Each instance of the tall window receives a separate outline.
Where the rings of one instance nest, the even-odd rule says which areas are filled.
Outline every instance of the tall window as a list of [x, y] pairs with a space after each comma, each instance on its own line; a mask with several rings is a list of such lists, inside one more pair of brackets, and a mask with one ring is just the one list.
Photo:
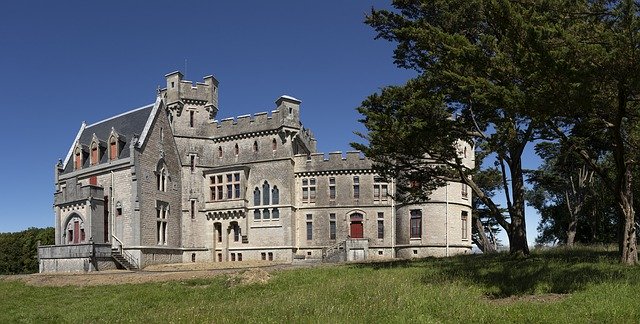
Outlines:
[[276, 187], [278, 186], [274, 186], [272, 190], [272, 204], [274, 205], [278, 205], [279, 203], [279, 189]]
[[266, 209], [266, 207], [263, 211], [262, 218], [265, 220], [269, 220], [270, 218], [270, 213], [269, 209]]
[[257, 153], [259, 149], [257, 141], [254, 141], [253, 148], [254, 152]]
[[359, 178], [358, 176], [354, 176], [353, 179], [353, 196], [355, 199], [359, 199], [360, 195], [360, 189]]
[[233, 222], [232, 224], [233, 230], [233, 238], [234, 242], [236, 242], [240, 241], [241, 231], [241, 230], [237, 222]]
[[260, 191], [258, 187], [255, 187], [254, 192], [254, 206], [259, 206], [260, 204]]
[[462, 231], [461, 236], [462, 240], [468, 240], [468, 212], [466, 211], [462, 211], [461, 214], [461, 229]]
[[312, 240], [313, 236], [313, 231], [312, 214], [307, 214], [306, 217], [307, 220], [306, 225], [306, 239], [308, 240]]
[[114, 160], [118, 158], [117, 141], [115, 137], [112, 137], [112, 138], [109, 145], [110, 145], [110, 151], [109, 149], [110, 157], [109, 155], [110, 160]]
[[82, 168], [82, 154], [80, 150], [78, 150], [75, 155], [74, 166], [76, 171]]
[[157, 190], [160, 191], [166, 191], [167, 173], [167, 172], [165, 167], [160, 167], [160, 169], [156, 171], [156, 176]]
[[303, 202], [308, 203], [314, 203], [316, 198], [316, 179], [314, 178], [304, 178], [302, 180]]
[[223, 157], [223, 150], [221, 146], [219, 146], [218, 149], [218, 157], [221, 158]]
[[266, 205], [270, 205], [270, 196], [269, 198], [270, 192], [270, 186], [266, 180], [263, 184], [262, 188], [263, 190], [263, 204]]
[[167, 222], [169, 210], [169, 206], [167, 202], [156, 201], [157, 228], [156, 237], [158, 245], [167, 245]]
[[190, 155], [190, 169], [191, 173], [194, 173], [195, 171], [195, 155]]
[[261, 215], [259, 210], [257, 209], [255, 209], [254, 212], [254, 220], [259, 220], [261, 219]]
[[378, 212], [377, 231], [377, 235], [378, 239], [384, 239], [384, 213], [382, 212]]
[[330, 177], [329, 180], [329, 197], [331, 200], [335, 200], [336, 196], [336, 184], [335, 179], [334, 177]]
[[[210, 201], [219, 201], [227, 199], [237, 199], [241, 197], [241, 186], [240, 175], [239, 171], [234, 173], [220, 174], [216, 175], [212, 175], [209, 177], [210, 181], [209, 188], [210, 186]], [[226, 188], [226, 196], [225, 193], [225, 186]], [[255, 190], [254, 193], [255, 196]]]
[[193, 200], [190, 200], [190, 213], [191, 219], [195, 219], [196, 209], [195, 202], [197, 201]]
[[422, 234], [422, 214], [421, 210], [411, 210], [410, 213], [410, 238], [421, 238]]
[[387, 183], [383, 183], [381, 178], [376, 178], [374, 184], [374, 201], [387, 201], [388, 193], [388, 185]]
[[95, 143], [93, 143], [91, 149], [91, 165], [97, 165], [99, 161], [99, 152], [98, 145]]
[[190, 127], [194, 127], [194, 113], [195, 113], [192, 109], [189, 113], [189, 125]]
[[462, 198], [468, 198], [468, 186], [466, 184], [462, 183], [461, 186], [461, 192]]
[[215, 223], [214, 225], [216, 237], [216, 241], [218, 242], [222, 242], [222, 227], [221, 223]]
[[235, 145], [235, 155], [238, 156], [239, 154], [239, 147], [237, 143]]
[[271, 214], [273, 220], [275, 220], [279, 219], [279, 209], [277, 208], [273, 208], [272, 212], [272, 216]]
[[331, 241], [336, 239], [336, 217], [335, 213], [330, 213], [329, 222], [329, 231]]
[[274, 138], [272, 141], [272, 150], [275, 151], [276, 151], [277, 147], [277, 140]]

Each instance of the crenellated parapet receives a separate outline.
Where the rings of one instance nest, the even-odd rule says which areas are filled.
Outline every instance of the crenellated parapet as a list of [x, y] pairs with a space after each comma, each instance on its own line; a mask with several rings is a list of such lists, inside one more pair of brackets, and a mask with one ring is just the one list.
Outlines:
[[372, 162], [368, 159], [359, 151], [352, 151], [346, 152], [346, 155], [339, 151], [335, 152], [332, 152], [327, 155], [323, 153], [313, 153], [309, 155], [305, 155], [299, 154], [294, 156], [294, 171], [297, 173], [372, 173]]
[[165, 75], [167, 84], [166, 88], [159, 89], [159, 95], [165, 99], [167, 107], [171, 110], [176, 111], [176, 116], [180, 116], [185, 105], [202, 106], [209, 114], [211, 119], [215, 118], [218, 111], [218, 89], [219, 83], [217, 79], [211, 75], [204, 77], [202, 82], [193, 83], [193, 81], [183, 80], [183, 73], [176, 71]]

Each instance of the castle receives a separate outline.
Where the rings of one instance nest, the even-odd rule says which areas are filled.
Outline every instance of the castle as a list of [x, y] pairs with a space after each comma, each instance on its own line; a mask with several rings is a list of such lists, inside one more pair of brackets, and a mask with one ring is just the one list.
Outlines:
[[[396, 204], [393, 199], [394, 183], [384, 181], [372, 171], [372, 162], [357, 152], [317, 154], [315, 135], [300, 122], [300, 100], [287, 96], [278, 97], [274, 111], [218, 120], [218, 82], [212, 75], [195, 84], [185, 80], [179, 71], [166, 75], [166, 88], [159, 90], [155, 103], [88, 125], [82, 124], [64, 160], [55, 166], [55, 245], [39, 247], [40, 272], [61, 271], [89, 271], [116, 268], [135, 269], [158, 263], [196, 262], [240, 262], [250, 260], [270, 260], [284, 262], [303, 260], [345, 261], [381, 258], [406, 258], [468, 253], [471, 249], [471, 197], [465, 184], [452, 182], [434, 192], [428, 201], [418, 204]], [[471, 167], [474, 163], [473, 148], [465, 143], [459, 143], [464, 163]]]

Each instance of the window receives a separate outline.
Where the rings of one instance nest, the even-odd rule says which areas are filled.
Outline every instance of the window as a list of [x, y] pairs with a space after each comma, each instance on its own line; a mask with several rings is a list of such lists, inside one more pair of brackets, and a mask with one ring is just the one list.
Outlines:
[[79, 149], [78, 151], [75, 155], [74, 166], [75, 170], [78, 170], [82, 168], [82, 154]]
[[238, 261], [242, 261], [242, 253], [238, 253], [237, 255], [237, 259]]
[[99, 162], [99, 154], [98, 145], [95, 143], [93, 143], [91, 149], [91, 165], [97, 165]]
[[269, 209], [264, 209], [263, 211], [262, 218], [266, 220], [270, 219], [270, 214]]
[[110, 160], [114, 160], [118, 158], [118, 152], [117, 145], [117, 141], [115, 137], [112, 137], [111, 141], [110, 142], [110, 151], [109, 149], [110, 156]]
[[233, 232], [233, 241], [236, 242], [240, 241], [241, 232], [240, 234], [240, 232], [241, 230], [238, 224], [239, 223], [234, 222], [233, 224], [232, 222]]
[[384, 220], [379, 219], [377, 222], [377, 235], [378, 239], [384, 239]]
[[331, 241], [336, 239], [336, 216], [334, 213], [330, 213], [330, 217], [329, 226], [330, 228], [329, 231]]
[[[210, 181], [209, 188], [210, 186], [210, 201], [219, 201], [227, 199], [237, 199], [241, 197], [241, 184], [240, 175], [239, 171], [234, 173], [229, 173], [222, 175], [213, 175], [209, 177]], [[255, 190], [254, 192], [254, 206], [255, 204]], [[226, 196], [224, 195], [225, 193], [224, 189], [226, 186]]]
[[218, 262], [222, 262], [222, 253], [218, 253]]
[[195, 155], [190, 155], [190, 169], [191, 173], [194, 173], [195, 171]]
[[353, 179], [353, 195], [354, 199], [359, 199], [360, 195], [360, 191], [359, 178], [358, 176], [354, 176]]
[[259, 210], [257, 209], [255, 210], [254, 211], [254, 220], [259, 220], [261, 219], [261, 215]]
[[254, 152], [257, 153], [259, 149], [257, 141], [254, 141], [253, 148]]
[[218, 149], [218, 157], [221, 158], [223, 157], [223, 150], [221, 146], [219, 146]]
[[278, 186], [274, 186], [272, 190], [272, 204], [274, 205], [278, 205], [279, 203], [279, 189], [276, 187]]
[[236, 261], [236, 255], [235, 253], [231, 253], [230, 255], [231, 257], [231, 261]]
[[167, 245], [167, 223], [169, 210], [169, 206], [167, 202], [156, 201], [156, 218], [157, 228], [156, 237], [158, 245]]
[[239, 147], [237, 143], [235, 145], [234, 151], [235, 149], [235, 155], [238, 156], [239, 154]]
[[259, 206], [260, 204], [260, 191], [258, 187], [255, 187], [254, 192], [254, 206]]
[[468, 187], [465, 183], [461, 184], [461, 192], [462, 198], [468, 198]]
[[276, 151], [277, 147], [277, 140], [274, 138], [272, 141], [272, 150], [275, 151]]
[[279, 210], [278, 208], [274, 208], [272, 211], [272, 216], [271, 214], [273, 220], [279, 219]]
[[468, 212], [466, 211], [462, 211], [461, 214], [461, 226], [462, 234], [461, 236], [462, 240], [468, 240]]
[[263, 204], [266, 205], [270, 205], [270, 201], [269, 197], [270, 193], [270, 186], [266, 180], [263, 184], [262, 188], [263, 190]]
[[156, 176], [157, 190], [160, 191], [166, 191], [167, 172], [165, 168], [161, 167], [160, 169], [156, 171]]
[[268, 252], [268, 259], [269, 261], [273, 261], [274, 257], [273, 259], [273, 252]]
[[464, 147], [463, 153], [463, 157], [466, 158], [467, 158], [467, 147]]
[[332, 177], [330, 178], [329, 179], [329, 197], [331, 200], [335, 200], [336, 196], [336, 184], [335, 179], [336, 178]]
[[422, 234], [422, 214], [421, 210], [411, 210], [410, 213], [410, 238], [421, 238]]
[[316, 198], [316, 180], [315, 178], [305, 179], [307, 178], [303, 179], [302, 180], [303, 202], [304, 203], [314, 203]]
[[189, 112], [189, 125], [190, 127], [194, 127], [194, 114], [195, 112], [193, 110]]
[[263, 252], [261, 254], [261, 260], [266, 260], [266, 254], [267, 253]]
[[214, 225], [217, 242], [222, 242], [222, 227], [221, 223], [215, 223]]
[[308, 240], [312, 240], [313, 236], [313, 229], [312, 220], [312, 216], [311, 214], [307, 214], [306, 216], [307, 220], [306, 227], [306, 239]]
[[387, 201], [388, 193], [388, 185], [389, 184], [381, 182], [384, 180], [381, 178], [375, 178], [374, 181], [374, 201]]
[[196, 255], [197, 254], [193, 253], [191, 255], [191, 262], [196, 262]]
[[122, 216], [122, 207], [117, 207], [116, 210], [116, 215], [117, 217]]
[[196, 200], [190, 200], [190, 213], [191, 219], [195, 219], [196, 210], [195, 201]]

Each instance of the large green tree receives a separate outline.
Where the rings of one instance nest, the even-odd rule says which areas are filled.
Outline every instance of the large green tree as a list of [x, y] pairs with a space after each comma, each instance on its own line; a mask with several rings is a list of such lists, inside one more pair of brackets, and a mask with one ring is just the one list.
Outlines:
[[[547, 118], [543, 112], [548, 109], [552, 85], [548, 82], [547, 71], [551, 57], [547, 55], [560, 33], [557, 16], [548, 14], [564, 4], [559, 1], [454, 0], [393, 1], [394, 10], [373, 10], [365, 21], [377, 31], [377, 37], [398, 43], [393, 56], [398, 67], [414, 69], [421, 75], [402, 87], [387, 88], [364, 101], [359, 110], [365, 117], [362, 121], [368, 130], [365, 144], [355, 145], [374, 161], [379, 172], [398, 179], [399, 189], [410, 194], [404, 196], [426, 198], [430, 190], [449, 180], [461, 181], [469, 185], [493, 217], [507, 232], [511, 253], [529, 254], [525, 223], [525, 191], [522, 158], [526, 146], [540, 137]], [[506, 215], [491, 195], [473, 180], [474, 171], [462, 164], [456, 144], [460, 140], [473, 143], [478, 153], [490, 156], [499, 172], [506, 201]]]

